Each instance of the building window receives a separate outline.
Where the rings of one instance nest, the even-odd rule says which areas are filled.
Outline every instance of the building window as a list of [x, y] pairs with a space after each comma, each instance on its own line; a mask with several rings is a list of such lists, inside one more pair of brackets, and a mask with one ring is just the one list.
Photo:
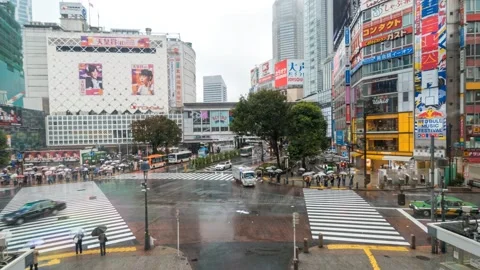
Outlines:
[[407, 92], [403, 92], [403, 102], [408, 102], [409, 100], [409, 93]]
[[367, 131], [369, 132], [373, 132], [394, 131], [398, 131], [398, 120], [397, 118], [394, 118], [390, 119], [383, 119], [367, 120]]
[[369, 9], [363, 12], [363, 22], [366, 22], [371, 20], [371, 9]]
[[402, 20], [403, 24], [403, 28], [404, 27], [412, 25], [413, 21], [413, 13], [409, 13], [404, 15], [403, 16]]
[[373, 151], [398, 151], [398, 140], [394, 138], [390, 140], [368, 140], [368, 150]]

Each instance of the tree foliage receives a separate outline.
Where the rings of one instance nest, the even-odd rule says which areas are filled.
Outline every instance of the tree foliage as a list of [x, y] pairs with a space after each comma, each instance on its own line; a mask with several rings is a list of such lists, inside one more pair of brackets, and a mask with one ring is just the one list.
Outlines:
[[7, 134], [2, 130], [0, 130], [0, 165], [6, 165], [10, 163], [10, 155], [8, 149], [9, 147], [7, 143]]
[[293, 160], [302, 160], [302, 166], [305, 167], [305, 158], [314, 156], [318, 154], [320, 150], [325, 150], [328, 146], [328, 140], [326, 136], [327, 126], [327, 122], [323, 116], [320, 108], [316, 104], [308, 102], [300, 102], [291, 107], [289, 111], [289, 119], [290, 121], [288, 139], [288, 149], [289, 157]]
[[143, 120], [139, 120], [135, 121], [131, 124], [132, 133], [134, 141], [142, 143], [149, 143], [152, 147], [153, 153], [157, 153], [157, 148], [161, 146], [165, 148], [168, 155], [168, 149], [169, 147], [178, 145], [181, 141], [182, 137], [182, 131], [174, 121], [169, 119], [164, 116], [153, 116], [147, 118]]
[[273, 149], [276, 156], [278, 166], [280, 167], [280, 158], [279, 143], [287, 134], [289, 121], [288, 116], [289, 105], [286, 101], [286, 97], [278, 91], [262, 90], [258, 92], [249, 94], [247, 98], [241, 97], [233, 112], [233, 120], [231, 124], [231, 130], [240, 135], [253, 135], [270, 142], [270, 145]]

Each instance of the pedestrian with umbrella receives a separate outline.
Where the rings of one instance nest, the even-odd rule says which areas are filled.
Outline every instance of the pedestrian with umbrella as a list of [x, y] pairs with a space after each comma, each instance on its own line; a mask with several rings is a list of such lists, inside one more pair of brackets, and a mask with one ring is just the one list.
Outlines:
[[80, 254], [82, 254], [82, 243], [84, 236], [84, 234], [83, 229], [80, 228], [73, 231], [72, 231], [74, 234], [73, 241], [75, 244], [75, 251], [77, 255], [80, 251]]
[[30, 270], [38, 270], [38, 262], [39, 252], [36, 248], [36, 247], [45, 243], [42, 239], [35, 239], [30, 241], [25, 245], [28, 247], [30, 247], [30, 249], [33, 249], [33, 262], [34, 263], [30, 264]]
[[107, 227], [103, 225], [96, 227], [91, 233], [92, 236], [98, 236], [98, 238], [100, 245], [100, 250], [101, 256], [105, 256], [106, 254], [106, 243], [108, 240], [108, 239], [105, 234]]

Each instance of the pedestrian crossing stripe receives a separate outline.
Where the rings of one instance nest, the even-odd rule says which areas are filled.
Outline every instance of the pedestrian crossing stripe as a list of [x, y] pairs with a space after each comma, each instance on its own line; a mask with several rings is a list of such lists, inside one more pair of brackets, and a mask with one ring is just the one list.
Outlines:
[[304, 188], [304, 197], [311, 231], [313, 239], [318, 239], [319, 234], [322, 234], [325, 241], [337, 242], [344, 243], [346, 242], [353, 243], [408, 246], [409, 244], [391, 225], [382, 215], [355, 192], [351, 190], [317, 190]]
[[[220, 172], [215, 173], [149, 173], [147, 177], [149, 179], [174, 180], [209, 181], [234, 181], [232, 173]], [[114, 179], [143, 179], [143, 174], [123, 174], [114, 177]]]
[[12, 234], [7, 243], [8, 251], [14, 251], [26, 248], [28, 243], [33, 240], [42, 240], [43, 244], [36, 247], [41, 253], [75, 248], [72, 232], [82, 228], [84, 232], [83, 245], [84, 249], [90, 249], [98, 247], [98, 239], [90, 234], [93, 229], [100, 225], [107, 226], [108, 245], [130, 242], [136, 240], [132, 232], [121, 216], [105, 195], [94, 182], [81, 182], [79, 183], [59, 184], [53, 185], [22, 188], [0, 213], [1, 216], [16, 210], [28, 202], [44, 199], [48, 199], [66, 202], [67, 208], [61, 211], [55, 216], [50, 216], [27, 222], [19, 226], [12, 226], [4, 224], [0, 224], [0, 230], [8, 230]]

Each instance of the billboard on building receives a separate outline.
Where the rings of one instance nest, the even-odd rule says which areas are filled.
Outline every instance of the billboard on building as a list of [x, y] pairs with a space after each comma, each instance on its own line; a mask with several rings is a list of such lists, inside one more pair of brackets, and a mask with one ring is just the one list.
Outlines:
[[103, 95], [103, 87], [102, 64], [98, 63], [79, 63], [79, 69], [80, 91], [81, 95], [85, 95], [89, 96], [94, 95]]
[[288, 83], [287, 74], [287, 60], [283, 60], [275, 64], [275, 88], [281, 88], [286, 87]]
[[18, 126], [22, 125], [22, 109], [17, 107], [13, 107], [2, 105], [0, 105], [0, 126]]
[[25, 162], [52, 162], [75, 161], [80, 161], [80, 150], [49, 150], [47, 151], [28, 151], [24, 153], [24, 158]]
[[363, 26], [363, 37], [364, 41], [365, 39], [391, 31], [402, 28], [402, 16], [399, 16], [394, 18], [377, 23], [373, 22], [372, 24], [368, 24]]
[[63, 15], [77, 15], [86, 18], [87, 14], [86, 9], [81, 3], [75, 2], [60, 2], [59, 4], [60, 14]]
[[304, 77], [305, 68], [304, 64], [304, 60], [300, 59], [289, 59], [287, 62], [287, 74], [288, 86], [298, 86], [303, 87]]
[[229, 125], [229, 111], [210, 111], [210, 123], [211, 127], [228, 127]]
[[376, 20], [386, 16], [388, 16], [405, 9], [411, 7], [412, 7], [413, 3], [414, 0], [390, 0], [390, 1], [379, 4], [371, 8], [371, 21]]
[[446, 72], [446, 0], [416, 0], [414, 21], [415, 27], [414, 87], [415, 89], [415, 140], [429, 139], [432, 136], [445, 140], [446, 134]]
[[90, 46], [93, 47], [109, 47], [138, 48], [150, 48], [150, 39], [147, 37], [119, 37], [97, 36], [81, 36], [81, 46], [84, 47]]
[[175, 60], [174, 58], [170, 58], [169, 61], [169, 70], [168, 68], [169, 76], [169, 106], [172, 107], [176, 107], [176, 94], [175, 96], [176, 88], [176, 80], [175, 75], [176, 71], [175, 64]]
[[[169, 102], [172, 87], [169, 83], [169, 59], [175, 58], [175, 102], [181, 106], [182, 102], [182, 79], [181, 74], [182, 58], [167, 54], [166, 40], [165, 36], [157, 36], [153, 35], [148, 38], [152, 41], [150, 50], [139, 50], [115, 48], [93, 52], [91, 47], [81, 47], [81, 33], [65, 32], [60, 33], [52, 32], [47, 35], [48, 88], [50, 113], [64, 113], [68, 111], [74, 113], [82, 112], [103, 113], [134, 113], [138, 110], [142, 111], [146, 109], [156, 113], [168, 113]], [[146, 69], [152, 71], [152, 78], [150, 82], [151, 91], [139, 91], [140, 95], [131, 95], [138, 92], [136, 87], [141, 85], [141, 65], [147, 65]], [[59, 48], [55, 42], [63, 38], [67, 38], [72, 42]], [[151, 75], [144, 72], [146, 80]], [[153, 72], [148, 65], [154, 66]]]
[[[390, 1], [388, 0], [361, 0], [360, 3], [360, 7], [361, 11], [374, 7], [381, 4]], [[408, 1], [410, 0], [406, 0]]]
[[154, 68], [153, 64], [136, 64], [132, 66], [131, 72], [132, 80], [132, 95], [154, 95]]
[[270, 60], [260, 64], [259, 71], [259, 76], [258, 83], [261, 84], [265, 83], [269, 81], [272, 81], [274, 76], [274, 69], [273, 62], [274, 61]]
[[258, 68], [256, 67], [254, 68], [250, 71], [251, 85], [251, 87], [255, 87], [258, 83]]

